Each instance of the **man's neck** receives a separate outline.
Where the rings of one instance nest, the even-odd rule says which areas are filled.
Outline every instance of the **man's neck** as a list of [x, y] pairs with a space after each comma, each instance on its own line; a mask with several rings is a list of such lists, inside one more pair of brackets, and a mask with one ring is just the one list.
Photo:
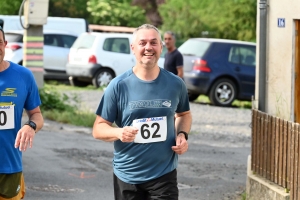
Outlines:
[[137, 66], [133, 67], [133, 73], [140, 79], [146, 81], [150, 81], [154, 80], [158, 77], [160, 70], [160, 68], [156, 65], [150, 68], [148, 68], [144, 66], [140, 65], [135, 65]]
[[3, 59], [0, 63], [0, 72], [1, 72], [7, 69], [9, 64], [7, 64], [9, 63], [4, 60]]
[[176, 47], [172, 47], [168, 49], [168, 53], [170, 53], [176, 50]]

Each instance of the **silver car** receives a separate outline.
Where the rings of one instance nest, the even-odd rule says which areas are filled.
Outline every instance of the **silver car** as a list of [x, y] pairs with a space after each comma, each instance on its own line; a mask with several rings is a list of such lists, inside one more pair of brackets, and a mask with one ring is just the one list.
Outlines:
[[[44, 79], [54, 79], [56, 80], [63, 79], [67, 80], [68, 78], [65, 67], [68, 60], [68, 56], [70, 49], [78, 35], [64, 31], [60, 31], [56, 30], [48, 31], [44, 31], [44, 49], [43, 53], [44, 69], [45, 74], [44, 75]], [[22, 65], [23, 61], [23, 37], [24, 31], [5, 31], [5, 38], [8, 43], [5, 50], [5, 55], [4, 59], [17, 63]]]

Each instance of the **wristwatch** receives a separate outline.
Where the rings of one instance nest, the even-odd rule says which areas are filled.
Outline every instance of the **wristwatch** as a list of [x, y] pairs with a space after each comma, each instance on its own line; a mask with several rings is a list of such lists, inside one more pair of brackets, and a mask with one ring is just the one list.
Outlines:
[[28, 121], [23, 125], [28, 125], [29, 126], [33, 129], [34, 129], [35, 132], [36, 130], [36, 126], [35, 122], [34, 122], [30, 120]]
[[184, 131], [180, 131], [176, 134], [179, 135], [181, 133], [183, 133], [185, 135], [185, 139], [188, 140], [188, 133], [187, 133]]

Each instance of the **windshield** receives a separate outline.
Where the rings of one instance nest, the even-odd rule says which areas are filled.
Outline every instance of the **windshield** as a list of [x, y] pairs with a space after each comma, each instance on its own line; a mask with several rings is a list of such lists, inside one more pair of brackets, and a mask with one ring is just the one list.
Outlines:
[[7, 42], [18, 42], [22, 43], [23, 41], [23, 36], [21, 34], [9, 33], [5, 33], [5, 38]]
[[181, 45], [178, 49], [183, 55], [187, 55], [194, 56], [202, 57], [206, 51], [209, 47], [211, 43], [206, 41], [203, 41], [195, 39], [189, 39]]
[[94, 41], [96, 37], [95, 35], [88, 34], [84, 34], [86, 35], [83, 35], [77, 38], [77, 39], [73, 45], [72, 48], [79, 49], [88, 49], [92, 48]]

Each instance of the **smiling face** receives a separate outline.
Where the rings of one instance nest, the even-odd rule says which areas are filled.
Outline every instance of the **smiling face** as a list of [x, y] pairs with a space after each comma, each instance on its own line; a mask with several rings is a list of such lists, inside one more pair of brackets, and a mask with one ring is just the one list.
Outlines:
[[157, 31], [157, 30], [151, 28], [149, 29], [144, 28], [146, 29], [139, 29], [135, 34], [133, 38], [133, 43], [131, 44], [131, 48], [135, 55], [137, 62], [137, 66], [141, 66], [145, 67], [150, 68], [157, 66], [157, 62], [160, 57], [160, 55], [162, 52], [162, 42], [160, 36], [160, 35]]

